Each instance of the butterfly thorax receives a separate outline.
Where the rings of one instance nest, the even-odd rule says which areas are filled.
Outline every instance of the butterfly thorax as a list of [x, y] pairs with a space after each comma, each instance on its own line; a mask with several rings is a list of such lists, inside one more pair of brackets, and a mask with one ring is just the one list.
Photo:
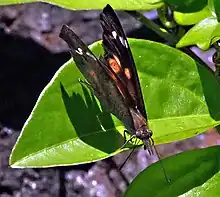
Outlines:
[[152, 132], [148, 127], [147, 125], [144, 125], [137, 130], [135, 132], [136, 137], [142, 140], [147, 140], [152, 137]]
[[137, 108], [132, 108], [131, 107], [130, 112], [133, 118], [133, 128], [131, 130], [132, 134], [136, 136], [139, 139], [143, 141], [145, 149], [151, 146], [152, 144], [152, 140], [151, 138], [153, 133], [152, 132], [149, 128], [149, 127], [145, 118]]

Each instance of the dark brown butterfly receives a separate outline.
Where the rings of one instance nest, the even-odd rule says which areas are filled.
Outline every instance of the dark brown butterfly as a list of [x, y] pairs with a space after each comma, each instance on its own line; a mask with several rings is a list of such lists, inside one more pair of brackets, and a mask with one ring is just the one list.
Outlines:
[[103, 39], [104, 57], [97, 58], [80, 39], [68, 26], [64, 25], [61, 30], [60, 36], [69, 45], [72, 56], [77, 66], [88, 82], [88, 84], [103, 106], [110, 112], [120, 119], [125, 125], [128, 133], [132, 135], [128, 142], [135, 137], [143, 141], [145, 150], [147, 147], [150, 153], [152, 153], [152, 149], [153, 141], [151, 137], [152, 133], [148, 126], [147, 117], [142, 94], [135, 65], [130, 48], [127, 41], [126, 37], [118, 18], [110, 5], [107, 5], [103, 10], [100, 16], [101, 25], [103, 29]]

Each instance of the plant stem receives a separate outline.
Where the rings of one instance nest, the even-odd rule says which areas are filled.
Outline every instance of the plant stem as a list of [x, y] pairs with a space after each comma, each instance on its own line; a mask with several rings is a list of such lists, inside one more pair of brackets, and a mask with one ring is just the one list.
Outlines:
[[150, 20], [144, 16], [140, 13], [136, 11], [125, 11], [128, 13], [136, 19], [138, 20], [150, 29], [151, 29], [157, 34], [161, 37], [165, 39], [165, 40], [169, 42], [169, 44], [174, 45], [178, 42], [178, 40], [176, 36], [171, 34], [166, 30]]
[[160, 20], [163, 25], [167, 28], [175, 28], [177, 25], [173, 17], [173, 12], [169, 13], [169, 9], [167, 5], [168, 4], [164, 4], [163, 6], [157, 9], [157, 12]]

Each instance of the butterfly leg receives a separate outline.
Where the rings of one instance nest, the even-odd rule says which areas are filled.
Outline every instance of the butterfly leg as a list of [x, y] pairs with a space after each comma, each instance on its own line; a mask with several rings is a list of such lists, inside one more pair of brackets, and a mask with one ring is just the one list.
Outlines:
[[[129, 131], [128, 130], [124, 130], [124, 136], [123, 134], [124, 139], [124, 143], [126, 143], [127, 142], [126, 137], [126, 133], [130, 135]], [[128, 141], [132, 143], [133, 143], [133, 141], [134, 137], [131, 137]]]
[[124, 144], [125, 144], [127, 140], [126, 139], [126, 133], [128, 133], [127, 129], [126, 131], [125, 129], [123, 133], [124, 140]]
[[126, 138], [126, 133], [131, 134], [126, 130], [124, 130], [124, 143], [122, 147], [121, 148], [121, 149], [125, 147], [129, 142], [132, 142], [133, 138], [137, 137], [134, 135], [132, 135], [127, 141]]
[[153, 149], [154, 145], [154, 140], [151, 138], [150, 138], [147, 143], [148, 144], [144, 144], [144, 150], [147, 150], [149, 154], [150, 155], [154, 155]]

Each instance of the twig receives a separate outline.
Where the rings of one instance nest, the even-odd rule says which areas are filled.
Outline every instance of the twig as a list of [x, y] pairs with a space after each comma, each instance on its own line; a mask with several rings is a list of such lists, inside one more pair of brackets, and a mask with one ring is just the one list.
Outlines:
[[177, 37], [176, 36], [171, 34], [165, 29], [161, 27], [152, 21], [150, 20], [140, 13], [136, 11], [125, 11], [128, 13], [136, 19], [142, 23], [150, 29], [152, 30], [161, 37], [165, 39], [167, 41], [172, 45], [175, 45], [178, 41]]

